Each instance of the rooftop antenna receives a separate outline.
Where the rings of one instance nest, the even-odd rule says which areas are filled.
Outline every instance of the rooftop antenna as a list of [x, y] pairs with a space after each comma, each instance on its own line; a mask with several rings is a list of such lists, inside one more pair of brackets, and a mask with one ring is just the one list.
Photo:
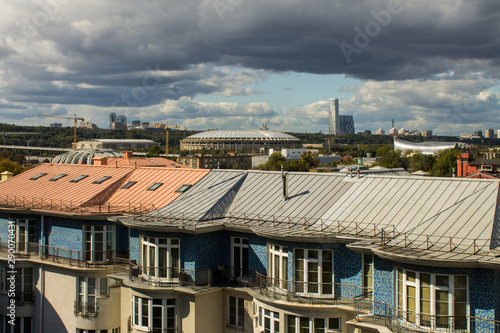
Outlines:
[[392, 127], [390, 128], [394, 128], [394, 119], [392, 117]]

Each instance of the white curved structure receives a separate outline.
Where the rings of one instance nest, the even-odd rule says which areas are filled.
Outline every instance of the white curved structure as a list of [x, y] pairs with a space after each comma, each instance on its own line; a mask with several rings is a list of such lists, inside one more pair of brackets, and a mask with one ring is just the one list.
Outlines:
[[400, 151], [412, 150], [415, 152], [420, 152], [423, 154], [427, 154], [431, 155], [440, 151], [448, 149], [456, 148], [459, 144], [456, 142], [434, 142], [430, 141], [421, 143], [416, 143], [405, 141], [394, 137], [394, 150], [402, 150]]
[[291, 135], [279, 132], [264, 130], [213, 130], [194, 134], [180, 141], [180, 150], [197, 150], [208, 149], [229, 150], [269, 148], [298, 148], [302, 146], [301, 141], [297, 138]]

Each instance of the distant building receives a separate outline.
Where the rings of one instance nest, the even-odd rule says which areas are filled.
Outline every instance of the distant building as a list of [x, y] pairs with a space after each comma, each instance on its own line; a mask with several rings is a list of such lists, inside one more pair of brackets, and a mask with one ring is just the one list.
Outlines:
[[381, 129], [379, 129], [376, 131], [376, 135], [385, 135], [385, 130]]
[[329, 124], [329, 134], [337, 135], [350, 134], [354, 134], [355, 132], [353, 116], [347, 115], [339, 115], [339, 99], [333, 98], [329, 100], [330, 111]]
[[112, 129], [113, 129], [113, 125], [116, 121], [117, 118], [116, 113], [110, 113], [109, 118], [109, 128]]
[[127, 118], [125, 115], [121, 115], [117, 116], [115, 113], [111, 113], [109, 116], [110, 124], [110, 129], [127, 129]]
[[485, 132], [485, 138], [489, 138], [493, 139], [494, 137], [494, 130], [492, 129], [486, 129]]
[[52, 123], [51, 122], [50, 127], [59, 128], [63, 127], [62, 126], [62, 124], [60, 123]]
[[132, 122], [132, 127], [140, 127], [141, 125], [141, 121], [137, 120], [133, 121]]
[[194, 169], [231, 169], [235, 167], [239, 169], [247, 170], [252, 168], [252, 160], [251, 156], [235, 155], [189, 155], [191, 156], [178, 157], [177, 162], [185, 166], [190, 167]]
[[479, 137], [479, 138], [483, 137], [483, 134], [481, 130], [477, 130], [479, 131], [475, 131], [473, 135], [474, 136]]
[[392, 136], [397, 136], [398, 132], [398, 130], [397, 129], [393, 127], [393, 129], [392, 127], [389, 131], [389, 135]]
[[97, 149], [148, 149], [155, 145], [160, 145], [152, 140], [140, 139], [92, 139], [94, 140], [79, 141], [76, 145], [77, 149], [90, 149], [88, 148]]
[[432, 130], [425, 130], [423, 131], [422, 131], [421, 135], [425, 137], [431, 137], [433, 135]]
[[457, 164], [457, 177], [478, 178], [500, 178], [500, 159], [473, 159], [472, 153], [463, 153], [458, 157]]
[[84, 128], [93, 129], [97, 128], [97, 125], [90, 122], [83, 122], [80, 124], [80, 128]]
[[406, 132], [405, 128], [400, 128], [402, 129], [399, 129], [397, 133], [399, 137], [400, 136], [404, 136]]

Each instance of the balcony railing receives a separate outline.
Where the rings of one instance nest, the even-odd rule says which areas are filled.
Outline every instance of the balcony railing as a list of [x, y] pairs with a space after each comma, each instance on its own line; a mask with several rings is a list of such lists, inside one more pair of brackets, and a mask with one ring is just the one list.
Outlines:
[[90, 317], [94, 317], [98, 315], [98, 308], [95, 302], [85, 302], [75, 301], [74, 306], [74, 312], [75, 316]]
[[389, 306], [385, 303], [367, 299], [355, 299], [355, 310], [357, 321], [381, 325], [396, 333], [427, 332], [463, 333], [464, 332], [492, 332], [490, 333], [500, 332], [500, 322], [494, 320], [470, 316], [448, 316], [440, 315], [418, 314], [412, 312], [399, 310]]
[[[43, 245], [36, 243], [21, 242], [19, 243], [15, 243], [15, 252], [16, 258], [33, 258], [43, 260], [49, 260], [63, 264], [73, 265], [83, 267], [98, 267], [102, 265], [108, 265], [113, 264], [113, 258], [120, 257], [125, 257], [128, 253], [121, 251], [95, 251], [75, 250], [59, 247]], [[0, 241], [0, 255], [7, 256], [9, 250], [8, 246], [8, 242]]]
[[355, 299], [362, 298], [369, 298], [373, 295], [371, 288], [366, 288], [352, 285], [336, 283], [300, 282], [269, 277], [256, 272], [256, 285], [262, 294], [272, 298], [283, 299], [290, 301], [308, 301], [312, 303], [353, 303]]
[[165, 267], [143, 266], [121, 260], [115, 260], [115, 273], [124, 273], [128, 271], [129, 280], [136, 282], [143, 282], [156, 287], [184, 286], [197, 287], [209, 287], [212, 283], [212, 269], [192, 270], [175, 267]]

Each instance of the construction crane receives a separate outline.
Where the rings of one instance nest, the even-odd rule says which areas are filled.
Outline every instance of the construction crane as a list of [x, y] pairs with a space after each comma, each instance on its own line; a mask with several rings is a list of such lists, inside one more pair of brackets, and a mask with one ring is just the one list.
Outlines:
[[179, 125], [175, 125], [171, 126], [168, 125], [168, 121], [166, 121], [166, 148], [165, 155], [167, 158], [168, 154], [168, 136], [169, 128], [179, 128]]
[[77, 121], [80, 120], [83, 122], [84, 122], [84, 118], [78, 118], [76, 114], [74, 114], [74, 117], [70, 117], [60, 116], [49, 115], [39, 114], [39, 116], [50, 117], [57, 118], [70, 119], [74, 119], [74, 134], [73, 149], [76, 149], [76, 139], [77, 125]]

